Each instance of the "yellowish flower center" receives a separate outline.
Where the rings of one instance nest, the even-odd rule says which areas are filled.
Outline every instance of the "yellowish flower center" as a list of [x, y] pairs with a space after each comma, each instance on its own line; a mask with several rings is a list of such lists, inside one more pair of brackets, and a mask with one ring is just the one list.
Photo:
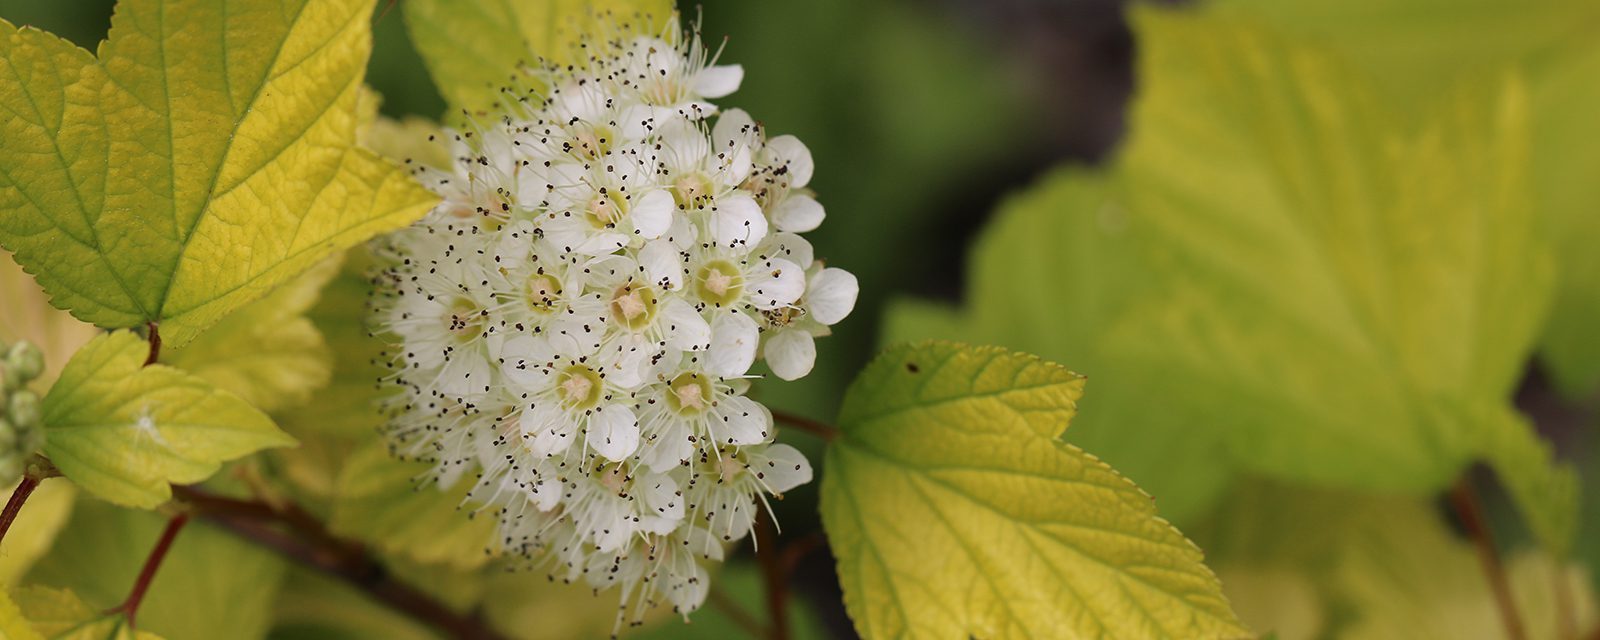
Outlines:
[[736, 301], [742, 292], [742, 277], [740, 271], [730, 262], [718, 259], [703, 266], [697, 272], [697, 292], [702, 300], [718, 305], [727, 305]]

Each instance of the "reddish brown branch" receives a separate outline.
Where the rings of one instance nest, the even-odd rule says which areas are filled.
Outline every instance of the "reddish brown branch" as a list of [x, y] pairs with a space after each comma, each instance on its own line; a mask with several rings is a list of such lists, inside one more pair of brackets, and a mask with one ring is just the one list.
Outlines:
[[189, 519], [188, 512], [181, 512], [171, 518], [148, 556], [127, 597], [120, 605], [106, 612], [107, 614], [120, 613], [125, 616], [130, 627], [135, 626], [135, 618], [139, 607], [153, 581], [155, 575], [177, 536]]
[[151, 322], [147, 324], [147, 336], [149, 344], [149, 351], [144, 366], [148, 366], [157, 362], [160, 354], [162, 343], [157, 323]]
[[0, 540], [3, 540], [24, 504], [41, 482], [41, 478], [29, 474], [25, 474], [11, 496], [0, 515]]
[[755, 527], [756, 556], [764, 579], [766, 599], [769, 618], [768, 625], [770, 640], [788, 640], [789, 634], [787, 603], [788, 574], [784, 567], [777, 547], [776, 532], [770, 512], [758, 511]]
[[1486, 576], [1490, 584], [1507, 636], [1511, 640], [1526, 640], [1526, 633], [1511, 592], [1510, 585], [1494, 543], [1493, 535], [1483, 515], [1481, 504], [1467, 477], [1463, 476], [1451, 490], [1450, 501], [1462, 524], [1473, 541]]
[[192, 487], [174, 487], [175, 495], [193, 506], [199, 515], [239, 536], [308, 567], [341, 579], [395, 610], [436, 627], [450, 637], [471, 640], [500, 640], [503, 636], [492, 630], [478, 618], [457, 613], [428, 595], [395, 579], [359, 544], [334, 536], [316, 519], [295, 506], [275, 507], [267, 503], [216, 496]]
[[779, 411], [773, 411], [774, 420], [779, 423], [796, 428], [828, 441], [835, 439], [839, 433], [837, 428], [826, 423], [790, 413]]

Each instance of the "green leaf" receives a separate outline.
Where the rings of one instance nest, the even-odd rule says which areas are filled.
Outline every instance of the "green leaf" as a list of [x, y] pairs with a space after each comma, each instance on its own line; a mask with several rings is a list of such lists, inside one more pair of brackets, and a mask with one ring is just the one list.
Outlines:
[[[1336, 636], [1342, 640], [1375, 640], [1398, 637], [1473, 640], [1496, 640], [1506, 637], [1496, 600], [1471, 544], [1454, 536], [1424, 507], [1420, 505], [1407, 513], [1397, 513], [1381, 527], [1369, 527], [1365, 537], [1349, 540], [1333, 575], [1333, 588], [1355, 619]], [[1571, 600], [1578, 629], [1592, 629], [1597, 619], [1595, 597], [1581, 568], [1551, 561], [1547, 555], [1519, 552], [1508, 558], [1506, 572], [1513, 599], [1529, 638], [1555, 639], [1569, 636], [1559, 633], [1558, 582]]]
[[[51, 481], [47, 479], [37, 487], [26, 503], [26, 515], [17, 518], [5, 535], [3, 549], [0, 553], [0, 590], [15, 586], [36, 561], [51, 549], [59, 532], [68, 520], [76, 498], [76, 489], [71, 483], [64, 481]], [[12, 495], [14, 487], [0, 491], [0, 495]]]
[[[32, 633], [25, 632], [10, 636], [11, 640], [23, 640], [31, 638], [48, 638], [52, 640], [162, 640], [158, 635], [142, 630], [135, 630], [123, 615], [107, 613], [90, 608], [72, 591], [33, 586], [24, 588], [15, 592], [15, 604], [8, 597], [0, 607], [0, 627], [19, 624], [31, 626]], [[20, 617], [10, 618], [14, 612]]]
[[402, 7], [408, 31], [443, 96], [453, 107], [474, 110], [490, 108], [499, 100], [503, 86], [524, 91], [531, 80], [520, 71], [545, 59], [562, 64], [581, 54], [576, 45], [581, 37], [607, 37], [613, 34], [634, 32], [654, 35], [673, 13], [672, 0], [408, 0]]
[[271, 419], [236, 396], [177, 369], [160, 365], [142, 367], [149, 348], [139, 336], [125, 330], [96, 338], [75, 355], [43, 401], [47, 456], [67, 477], [92, 494], [120, 505], [152, 508], [170, 499], [169, 483], [188, 484], [207, 479], [225, 462], [268, 447], [293, 445], [295, 441], [275, 426]]
[[223, 390], [231, 392], [263, 411], [272, 412], [305, 404], [314, 391], [327, 384], [332, 373], [331, 355], [322, 335], [305, 314], [316, 302], [321, 289], [339, 272], [340, 259], [336, 256], [326, 260], [264, 297], [238, 309], [184, 347], [164, 356], [163, 363], [189, 372]]
[[493, 514], [475, 518], [462, 505], [471, 481], [458, 481], [454, 487], [443, 489], [433, 483], [419, 484], [417, 480], [429, 470], [430, 465], [397, 460], [390, 453], [386, 444], [376, 437], [341, 461], [328, 526], [334, 534], [364, 541], [386, 553], [399, 556], [413, 562], [445, 565], [462, 571], [482, 566], [493, 558], [487, 551], [495, 543]]
[[[1084, 406], [1063, 439], [1092, 452], [1156, 497], [1163, 515], [1182, 524], [1202, 512], [1221, 494], [1233, 472], [1221, 450], [1220, 436], [1174, 406], [1194, 405], [1194, 385], [1171, 385], [1160, 371], [1145, 369], [1111, 351], [1107, 336], [1152, 279], [1130, 232], [1129, 211], [1118, 202], [1105, 176], [1083, 168], [1066, 166], [1003, 205], [972, 250], [967, 306], [957, 310], [913, 301], [898, 301], [888, 309], [884, 334], [888, 341], [935, 339], [963, 340], [1000, 345], [1060, 362], [1070, 362], [1093, 377], [1097, 391], [1093, 401]], [[1160, 388], [1163, 402], [1149, 402], [1150, 388]]]
[[1524, 417], [1508, 411], [1502, 411], [1492, 419], [1483, 448], [1490, 466], [1496, 473], [1539, 544], [1557, 559], [1565, 560], [1571, 552], [1573, 540], [1578, 528], [1579, 494], [1579, 480], [1577, 470], [1570, 465], [1556, 461], [1550, 444], [1539, 439], [1532, 426]]
[[1442, 487], [1476, 454], [1475, 426], [1457, 421], [1465, 407], [1507, 403], [1533, 345], [1551, 293], [1551, 263], [1531, 206], [1526, 163], [1527, 103], [1524, 89], [1513, 79], [1444, 93], [1421, 125], [1374, 99], [1370, 83], [1329, 54], [1248, 26], [1198, 15], [1146, 9], [1135, 14], [1144, 47], [1138, 69], [1145, 83], [1132, 115], [1133, 137], [1116, 166], [1133, 233], [1147, 248], [1160, 284], [1107, 335], [1118, 355], [1151, 371], [1193, 382], [1208, 401], [1190, 419], [1222, 427], [1241, 463], [1273, 475], [1358, 487], [1427, 490]]
[[[1473, 544], [1446, 521], [1446, 515], [1433, 501], [1414, 497], [1358, 492], [1317, 490], [1275, 484], [1241, 483], [1207, 525], [1192, 529], [1195, 539], [1205, 546], [1238, 613], [1256, 629], [1277, 631], [1282, 638], [1381, 638], [1494, 639], [1506, 637], [1493, 593]], [[1560, 580], [1580, 630], [1594, 628], [1596, 599], [1579, 566], [1553, 562], [1550, 555], [1523, 550], [1507, 553], [1509, 583], [1529, 638], [1561, 639], [1558, 599], [1554, 591]]]
[[91, 324], [122, 328], [158, 321], [168, 342], [179, 347], [213, 323], [338, 250], [413, 221], [427, 211], [435, 199], [394, 166], [355, 146], [355, 110], [368, 51], [372, 0], [233, 0], [205, 3], [188, 0], [126, 0], [119, 5], [98, 58], [48, 34], [0, 22], [0, 136], [7, 140], [0, 166], [0, 240], [51, 294], [53, 303]]
[[1511, 66], [1523, 70], [1530, 80], [1533, 117], [1532, 177], [1539, 209], [1547, 218], [1561, 264], [1557, 300], [1542, 340], [1542, 355], [1558, 383], [1571, 397], [1593, 397], [1600, 389], [1600, 343], [1591, 328], [1600, 323], [1600, 255], [1592, 250], [1592, 241], [1600, 232], [1600, 147], [1575, 142], [1600, 137], [1600, 85], [1593, 81], [1600, 72], [1600, 39], [1594, 38], [1594, 26], [1600, 23], [1600, 4], [1583, 0], [1542, 0], [1534, 3], [1505, 0], [1315, 0], [1276, 2], [1269, 0], [1219, 0], [1219, 11], [1268, 24], [1293, 38], [1334, 48], [1370, 73], [1397, 103], [1416, 103], [1462, 79], [1496, 73]]
[[0, 590], [0, 636], [8, 640], [43, 640], [43, 637], [23, 615], [21, 610], [4, 590]]
[[1057, 365], [994, 347], [977, 348], [947, 343], [922, 343], [893, 348], [869, 365], [848, 391], [840, 417], [841, 436], [829, 446], [821, 492], [824, 523], [837, 558], [848, 611], [864, 637], [1092, 637], [1111, 636], [1246, 637], [1198, 549], [1157, 514], [1149, 496], [1098, 459], [1056, 439], [1075, 413], [1084, 378]]
[[[140, 629], [155, 632], [171, 640], [250, 639], [264, 637], [285, 565], [276, 555], [197, 519], [187, 524], [177, 535], [139, 608], [137, 620]], [[96, 500], [80, 500], [71, 520], [51, 552], [28, 574], [28, 582], [73, 590], [97, 612], [111, 608], [123, 601], [166, 524], [167, 519], [154, 513], [117, 508]]]
[[436, 640], [441, 637], [417, 620], [375, 601], [341, 581], [325, 575], [297, 567], [290, 572], [275, 605], [271, 637], [286, 640], [352, 640], [360, 638], [382, 638], [386, 640]]

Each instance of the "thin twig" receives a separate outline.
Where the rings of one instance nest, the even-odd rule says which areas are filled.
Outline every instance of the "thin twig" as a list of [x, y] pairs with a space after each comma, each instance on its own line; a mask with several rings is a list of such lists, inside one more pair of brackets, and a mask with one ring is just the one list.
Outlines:
[[25, 474], [15, 489], [0, 515], [0, 540], [3, 540], [24, 504], [41, 482], [42, 479], [31, 474]]
[[819, 421], [782, 411], [772, 411], [774, 420], [785, 425], [794, 427], [828, 441], [835, 439], [840, 434], [836, 427]]
[[768, 637], [769, 631], [741, 605], [726, 594], [722, 589], [713, 587], [708, 594], [708, 600], [710, 604], [757, 640], [763, 640]]
[[821, 531], [816, 531], [804, 537], [794, 540], [785, 547], [780, 555], [780, 565], [785, 575], [792, 575], [801, 560], [812, 551], [821, 546], [824, 541], [824, 537]]
[[144, 366], [149, 366], [157, 362], [160, 354], [162, 342], [157, 323], [151, 322], [147, 324], [147, 336], [149, 344], [149, 351]]
[[783, 567], [777, 546], [776, 533], [770, 513], [763, 510], [758, 510], [755, 526], [755, 539], [757, 559], [764, 579], [768, 613], [769, 640], [789, 640], [789, 631], [787, 605], [787, 574]]
[[1494, 543], [1493, 535], [1484, 518], [1481, 505], [1468, 477], [1464, 476], [1457, 481], [1450, 494], [1451, 503], [1467, 532], [1474, 542], [1481, 564], [1492, 589], [1509, 640], [1526, 640], [1527, 636], [1510, 589], [1509, 583]]
[[341, 579], [397, 611], [434, 626], [451, 637], [469, 640], [500, 640], [504, 637], [491, 629], [478, 618], [457, 613], [423, 592], [394, 579], [361, 545], [333, 535], [313, 517], [293, 505], [280, 508], [261, 502], [217, 496], [193, 487], [173, 487], [177, 496], [194, 507], [199, 515], [241, 537], [306, 566]]
[[160, 537], [148, 556], [129, 593], [123, 603], [105, 613], [109, 614], [120, 613], [126, 618], [130, 627], [135, 626], [135, 618], [139, 607], [153, 581], [154, 577], [178, 534], [189, 520], [188, 512], [180, 512], [169, 520]]

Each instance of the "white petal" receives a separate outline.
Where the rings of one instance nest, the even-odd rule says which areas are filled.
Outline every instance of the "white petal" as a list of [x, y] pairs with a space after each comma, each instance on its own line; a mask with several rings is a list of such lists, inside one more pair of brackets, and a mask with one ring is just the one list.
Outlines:
[[752, 246], [761, 241], [767, 234], [767, 221], [758, 203], [750, 196], [743, 192], [735, 192], [717, 199], [715, 209], [711, 214], [712, 236], [715, 242], [726, 247], [745, 246]]
[[675, 613], [685, 616], [697, 610], [705, 601], [709, 592], [710, 578], [708, 572], [697, 563], [687, 563], [688, 573], [680, 573], [677, 569], [669, 572], [665, 581], [667, 599], [673, 604]]
[[665, 117], [673, 112], [669, 110], [650, 105], [640, 104], [624, 108], [618, 116], [617, 120], [622, 128], [621, 133], [624, 138], [637, 140], [646, 137], [657, 128]]
[[814, 165], [810, 151], [799, 139], [792, 135], [783, 135], [768, 140], [765, 149], [771, 156], [773, 162], [788, 164], [789, 188], [798, 188], [806, 186], [812, 178]]
[[791, 194], [776, 206], [773, 212], [773, 225], [782, 231], [798, 233], [808, 232], [818, 228], [825, 218], [825, 209], [812, 197], [805, 194]]
[[500, 351], [501, 368], [506, 377], [516, 383], [525, 387], [533, 387], [541, 384], [546, 378], [545, 366], [553, 360], [556, 355], [548, 340], [526, 335], [518, 335], [506, 341]]
[[608, 357], [604, 364], [608, 377], [608, 381], [620, 387], [629, 389], [639, 386], [645, 381], [650, 362], [649, 342], [641, 336], [635, 335], [621, 343], [616, 350], [609, 350], [599, 357]]
[[614, 231], [600, 231], [594, 233], [577, 246], [572, 248], [573, 252], [581, 255], [602, 256], [611, 254], [618, 250], [627, 246], [629, 239], [627, 234]]
[[696, 449], [690, 433], [681, 422], [674, 421], [671, 425], [663, 429], [645, 449], [643, 455], [645, 464], [655, 473], [665, 473], [680, 466], [694, 454]]
[[749, 146], [755, 141], [757, 128], [755, 123], [748, 113], [741, 109], [731, 109], [724, 112], [719, 118], [712, 131], [715, 144], [713, 153], [725, 153], [738, 146]]
[[618, 403], [598, 409], [590, 416], [587, 434], [587, 445], [606, 458], [613, 461], [622, 461], [635, 452], [639, 444], [639, 429], [636, 417], [628, 406]]
[[635, 486], [642, 489], [644, 505], [651, 515], [674, 520], [682, 520], [685, 514], [685, 498], [679, 491], [679, 484], [668, 475], [651, 475], [640, 479]]
[[676, 349], [691, 351], [706, 350], [711, 340], [711, 329], [699, 312], [687, 302], [678, 298], [672, 298], [662, 308], [662, 317], [659, 321], [667, 336], [668, 345]]
[[573, 442], [575, 434], [571, 420], [560, 408], [551, 403], [546, 405], [525, 409], [518, 423], [525, 436], [533, 436], [526, 440], [530, 449], [536, 456], [545, 457], [559, 454], [567, 450]]
[[746, 314], [738, 312], [722, 312], [711, 322], [712, 340], [706, 359], [706, 369], [708, 373], [725, 378], [741, 376], [748, 372], [754, 361], [759, 341], [759, 328], [756, 322]]
[[794, 303], [805, 293], [806, 279], [804, 272], [799, 266], [787, 260], [774, 258], [757, 267], [758, 271], [748, 277], [748, 282], [751, 289], [750, 297], [752, 306], [762, 310], [769, 310], [784, 307]]
[[771, 431], [770, 416], [757, 403], [744, 396], [729, 396], [719, 402], [709, 422], [709, 431], [716, 444], [747, 445], [760, 443], [766, 441]]
[[786, 328], [776, 332], [767, 340], [763, 353], [766, 361], [775, 374], [782, 379], [792, 381], [805, 376], [813, 369], [816, 352], [814, 338], [809, 332], [796, 328]]
[[712, 506], [714, 513], [709, 519], [708, 526], [713, 535], [725, 541], [739, 540], [749, 533], [753, 524], [756, 506], [753, 500], [749, 495], [733, 491], [718, 491], [713, 494], [714, 498]]
[[639, 262], [652, 283], [671, 291], [681, 287], [685, 271], [678, 248], [665, 239], [656, 239], [646, 243], [639, 252]]
[[720, 65], [705, 68], [698, 73], [694, 79], [693, 92], [706, 98], [720, 98], [735, 92], [739, 87], [743, 78], [744, 72], [741, 65]]
[[809, 462], [803, 454], [791, 446], [784, 444], [774, 444], [758, 454], [752, 453], [750, 457], [751, 463], [750, 472], [755, 473], [773, 494], [781, 494], [812, 480], [813, 472]]
[[661, 160], [671, 176], [691, 173], [704, 169], [706, 156], [710, 153], [710, 141], [697, 125], [681, 117], [674, 117], [660, 127], [660, 143], [662, 147]]
[[849, 315], [856, 303], [859, 293], [859, 285], [856, 277], [850, 272], [837, 268], [825, 268], [811, 277], [805, 294], [807, 311], [819, 322], [826, 325], [836, 324]]
[[630, 214], [638, 234], [645, 239], [655, 239], [667, 231], [671, 224], [674, 207], [674, 200], [670, 193], [664, 190], [656, 190], [648, 193], [632, 204]]
[[763, 254], [777, 258], [784, 258], [805, 269], [810, 269], [814, 261], [814, 250], [811, 244], [801, 236], [791, 232], [780, 232], [771, 235], [763, 248]]

